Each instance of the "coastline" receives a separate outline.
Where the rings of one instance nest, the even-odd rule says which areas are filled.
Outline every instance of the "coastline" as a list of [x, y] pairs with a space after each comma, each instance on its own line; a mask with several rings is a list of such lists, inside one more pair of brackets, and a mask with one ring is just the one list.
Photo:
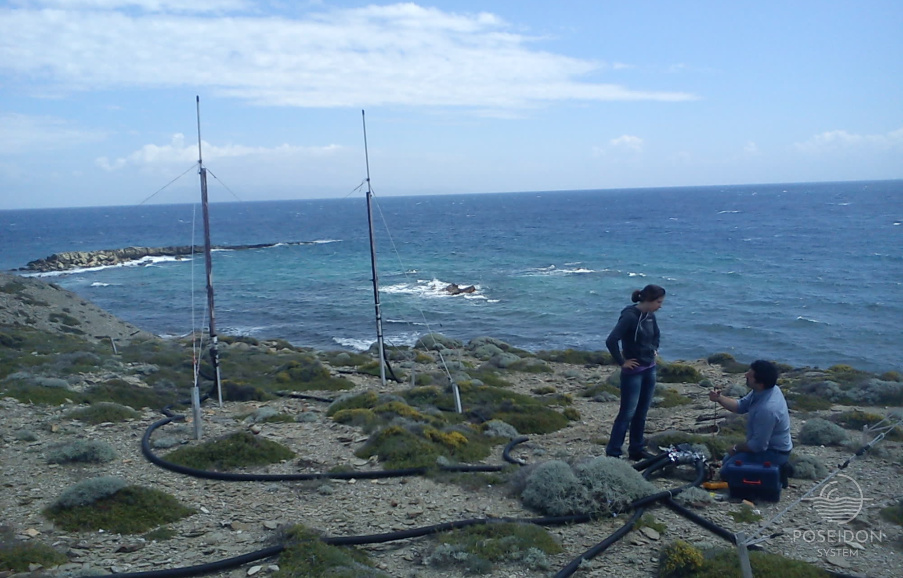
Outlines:
[[[76, 403], [48, 407], [6, 397], [2, 401], [5, 418], [0, 433], [4, 487], [2, 507], [6, 521], [22, 539], [56, 544], [67, 551], [71, 562], [50, 572], [63, 577], [87, 571], [125, 572], [211, 561], [257, 549], [275, 538], [277, 527], [302, 522], [329, 535], [371, 534], [472, 517], [534, 517], [504, 486], [483, 483], [469, 487], [422, 477], [388, 480], [328, 482], [329, 492], [319, 490], [324, 484], [276, 484], [242, 487], [229, 482], [197, 481], [155, 467], [141, 455], [139, 441], [144, 430], [161, 417], [158, 408], [142, 407], [138, 418], [119, 423], [91, 425], [66, 417]], [[214, 437], [236, 429], [248, 430], [257, 425], [259, 435], [289, 444], [301, 459], [268, 467], [268, 472], [321, 471], [343, 466], [366, 471], [380, 466], [352, 455], [368, 438], [359, 428], [340, 424], [326, 416], [326, 406], [310, 400], [283, 398], [269, 401], [227, 402], [222, 408], [214, 404], [204, 407], [205, 436]], [[123, 475], [129, 482], [163, 488], [184, 502], [202, 507], [202, 512], [172, 526], [180, 539], [155, 542], [136, 536], [63, 532], [44, 518], [40, 511], [75, 480], [103, 474]], [[793, 529], [819, 528], [818, 514], [802, 504], [779, 524], [784, 536], [771, 539], [768, 549], [827, 568], [864, 572], [869, 576], [892, 576], [902, 559], [893, 543], [901, 537], [900, 527], [885, 523], [877, 512], [903, 493], [900, 473], [903, 450], [899, 441], [886, 441], [880, 454], [864, 456], [849, 470], [870, 498], [857, 528], [877, 529], [889, 536], [887, 544], [865, 544], [860, 558], [821, 557], [815, 544], [792, 541]], [[582, 397], [588, 385], [607, 383], [614, 369], [609, 365], [549, 362], [549, 373], [503, 371], [513, 390], [528, 395], [568, 395], [580, 417], [561, 430], [533, 436], [517, 455], [532, 465], [553, 458], [577, 460], [604, 452], [598, 441], [606, 435], [618, 403]], [[1, 276], [0, 332], [36, 319], [35, 328], [52, 335], [83, 340], [106, 348], [108, 343], [162, 342], [70, 293], [38, 280]], [[678, 538], [701, 544], [718, 542], [709, 532], [657, 508], [653, 515], [667, 527], [658, 539], [636, 533], [587, 565], [587, 576], [653, 576], [659, 558], [656, 552], [665, 542]], [[697, 431], [700, 417], [711, 420], [712, 406], [705, 401], [706, 388], [692, 382], [663, 384], [690, 401], [676, 408], [652, 408], [648, 432]], [[460, 571], [423, 566], [430, 543], [425, 539], [365, 548], [381, 569], [393, 576], [458, 576]], [[48, 466], [45, 455], [66, 439], [79, 437], [106, 441], [116, 448], [119, 458], [108, 465]], [[71, 374], [43, 375], [64, 380], [73, 392], [110, 379], [125, 379], [140, 389], [150, 367], [112, 364], [113, 359]], [[616, 529], [621, 521], [612, 519], [550, 530], [567, 550], [552, 561], [554, 570]], [[407, 388], [408, 384], [380, 385], [377, 377], [327, 364], [331, 371], [353, 381], [352, 392], [373, 391], [388, 394]], [[697, 360], [686, 362], [714, 385], [729, 387], [739, 379], [719, 365]], [[252, 352], [277, 352], [275, 344], [236, 340], [223, 345], [226, 356], [234, 359]], [[779, 504], [756, 504], [768, 519], [812, 486], [810, 480], [795, 480]], [[863, 411], [888, 411], [872, 405], [834, 405], [823, 411], [793, 413], [794, 434], [809, 417], [857, 409]], [[243, 417], [264, 407], [302, 418], [289, 423], [252, 424]], [[738, 504], [717, 503], [702, 508], [699, 513], [737, 531], [744, 528], [727, 516]], [[849, 455], [846, 448], [799, 446], [799, 450], [834, 465]], [[494, 570], [489, 576], [542, 576], [548, 573], [507, 566]], [[452, 351], [448, 361], [464, 365], [485, 363], [464, 349]], [[214, 574], [233, 577], [248, 575], [248, 567]], [[29, 442], [17, 433], [28, 430], [36, 437]], [[335, 392], [312, 392], [332, 398]], [[486, 463], [499, 463], [495, 453]], [[189, 437], [185, 429], [175, 435]]]

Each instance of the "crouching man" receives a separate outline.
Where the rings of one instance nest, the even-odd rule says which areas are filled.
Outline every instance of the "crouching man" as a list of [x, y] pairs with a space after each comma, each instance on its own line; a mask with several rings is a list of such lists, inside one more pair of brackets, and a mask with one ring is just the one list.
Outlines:
[[714, 390], [709, 393], [709, 398], [731, 412], [741, 414], [748, 414], [745, 442], [733, 446], [723, 461], [722, 468], [737, 461], [760, 464], [768, 461], [781, 468], [782, 487], [787, 487], [787, 479], [789, 468], [788, 462], [792, 447], [788, 406], [782, 392], [776, 385], [778, 374], [777, 368], [770, 361], [758, 360], [752, 363], [745, 375], [747, 385], [752, 391], [738, 400], [722, 395], [719, 390]]

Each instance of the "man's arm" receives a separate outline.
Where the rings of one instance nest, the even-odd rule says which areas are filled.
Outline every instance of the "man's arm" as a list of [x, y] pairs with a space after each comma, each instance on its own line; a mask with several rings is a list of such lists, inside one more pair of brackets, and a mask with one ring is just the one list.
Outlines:
[[733, 413], [737, 413], [739, 406], [739, 400], [734, 399], [727, 396], [722, 395], [720, 390], [713, 390], [709, 392], [709, 399], [720, 404], [724, 408]]

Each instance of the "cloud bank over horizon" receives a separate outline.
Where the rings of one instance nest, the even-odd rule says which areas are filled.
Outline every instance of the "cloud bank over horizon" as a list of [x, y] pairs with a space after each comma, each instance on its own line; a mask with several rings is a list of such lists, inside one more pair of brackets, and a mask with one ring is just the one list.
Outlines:
[[[757, 16], [715, 3], [690, 10], [677, 7], [645, 8], [566, 1], [552, 6], [529, 3], [491, 10], [465, 2], [416, 3], [312, 2], [293, 5], [247, 0], [205, 0], [189, 3], [172, 0], [15, 0], [0, 7], [0, 208], [122, 202], [118, 174], [134, 169], [135, 188], [152, 189], [167, 175], [197, 161], [193, 97], [201, 94], [205, 162], [216, 163], [251, 199], [337, 196], [362, 175], [361, 110], [366, 109], [374, 138], [372, 154], [385, 191], [391, 194], [581, 189], [732, 183], [900, 178], [903, 161], [903, 118], [897, 106], [903, 93], [897, 24], [903, 24], [903, 6], [879, 0], [867, 10], [841, 9], [811, 17], [805, 1], [790, 13], [764, 8]], [[842, 47], [830, 39], [840, 36], [851, 40]], [[771, 32], [780, 42], [760, 43]], [[745, 17], [745, 28], [729, 25]], [[40, 189], [45, 195], [22, 195]]]

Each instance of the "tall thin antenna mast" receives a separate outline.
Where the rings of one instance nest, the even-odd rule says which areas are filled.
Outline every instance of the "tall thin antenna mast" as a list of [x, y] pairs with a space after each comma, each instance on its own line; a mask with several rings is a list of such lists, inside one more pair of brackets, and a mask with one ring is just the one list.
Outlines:
[[366, 195], [372, 275], [374, 298], [377, 333], [378, 351], [380, 363], [380, 377], [382, 385], [386, 386], [386, 368], [381, 310], [379, 291], [376, 253], [371, 203], [372, 193], [369, 164], [369, 158], [366, 128], [365, 111], [362, 109], [362, 118], [366, 168], [367, 191]]
[[199, 158], [198, 162], [200, 178], [204, 229], [204, 248], [206, 279], [207, 298], [209, 318], [209, 333], [211, 341], [210, 352], [211, 363], [214, 373], [214, 382], [217, 390], [219, 403], [222, 407], [222, 395], [219, 364], [217, 347], [218, 343], [215, 320], [214, 299], [214, 291], [212, 281], [212, 264], [208, 201], [207, 184], [207, 172], [202, 160], [202, 149], [199, 96], [196, 96]]

